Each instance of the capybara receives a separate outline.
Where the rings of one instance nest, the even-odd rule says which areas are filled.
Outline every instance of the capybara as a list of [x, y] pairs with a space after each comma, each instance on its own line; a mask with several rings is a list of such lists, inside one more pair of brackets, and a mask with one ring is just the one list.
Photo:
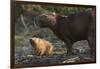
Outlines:
[[87, 40], [91, 49], [91, 53], [92, 55], [95, 54], [95, 22], [93, 22], [93, 17], [91, 13], [87, 12], [80, 12], [78, 13], [70, 14], [66, 16], [65, 15], [61, 15], [54, 13], [50, 13], [42, 14], [37, 17], [38, 21], [38, 25], [43, 28], [50, 28], [54, 33], [57, 37], [66, 43], [67, 51], [67, 55], [71, 55], [72, 53], [72, 44], [77, 41], [83, 40]]
[[53, 45], [48, 41], [44, 39], [33, 37], [34, 38], [30, 39], [30, 43], [33, 44], [31, 45], [35, 47], [37, 55], [42, 56], [47, 55], [45, 56], [50, 56], [48, 55], [52, 54], [53, 50]]

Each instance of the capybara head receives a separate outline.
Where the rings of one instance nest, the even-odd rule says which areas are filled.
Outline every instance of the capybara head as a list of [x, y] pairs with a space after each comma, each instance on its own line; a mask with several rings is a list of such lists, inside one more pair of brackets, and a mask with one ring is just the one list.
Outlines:
[[28, 40], [30, 41], [28, 42], [30, 42], [32, 46], [36, 46], [35, 43], [36, 45], [36, 40], [35, 39], [37, 38], [32, 38]]
[[40, 27], [52, 27], [56, 22], [56, 13], [52, 12], [54, 13], [48, 13], [42, 14], [38, 16], [38, 23]]
[[49, 41], [42, 39], [34, 37], [35, 38], [30, 39], [30, 44], [31, 42], [32, 46], [34, 46], [36, 50], [36, 54], [41, 56], [44, 55], [50, 55], [53, 51], [53, 46]]

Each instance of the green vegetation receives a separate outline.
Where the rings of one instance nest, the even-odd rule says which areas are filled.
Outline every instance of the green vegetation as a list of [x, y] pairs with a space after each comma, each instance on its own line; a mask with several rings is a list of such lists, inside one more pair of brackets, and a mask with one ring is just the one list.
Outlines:
[[85, 7], [75, 6], [71, 7], [73, 6], [63, 6], [57, 5], [57, 6], [55, 5], [51, 6], [53, 5], [45, 5], [31, 4], [16, 4], [15, 8], [16, 6], [16, 15], [21, 14], [37, 14], [38, 12], [38, 14], [50, 12], [57, 12], [55, 13], [66, 15], [79, 12], [90, 12], [94, 9], [92, 8]]

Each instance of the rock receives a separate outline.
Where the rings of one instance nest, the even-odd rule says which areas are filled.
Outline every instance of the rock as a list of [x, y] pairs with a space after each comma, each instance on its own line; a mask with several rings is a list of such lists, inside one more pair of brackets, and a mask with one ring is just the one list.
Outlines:
[[80, 59], [79, 57], [73, 57], [75, 58], [71, 58], [64, 61], [61, 63], [73, 63], [81, 60]]

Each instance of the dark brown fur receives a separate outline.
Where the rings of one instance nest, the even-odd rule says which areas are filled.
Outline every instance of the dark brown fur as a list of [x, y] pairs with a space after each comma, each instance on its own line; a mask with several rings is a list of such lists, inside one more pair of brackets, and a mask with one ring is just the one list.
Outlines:
[[82, 12], [84, 13], [79, 13], [73, 14], [66, 16], [56, 14], [52, 13], [47, 14], [43, 14], [39, 16], [38, 17], [39, 22], [38, 23], [40, 27], [47, 27], [51, 29], [57, 37], [58, 37], [67, 44], [66, 45], [66, 46], [68, 50], [68, 54], [71, 54], [72, 52], [72, 44], [77, 41], [83, 40], [87, 40], [91, 49], [92, 56], [95, 52], [95, 22], [93, 22], [93, 17], [91, 13], [86, 13]]

